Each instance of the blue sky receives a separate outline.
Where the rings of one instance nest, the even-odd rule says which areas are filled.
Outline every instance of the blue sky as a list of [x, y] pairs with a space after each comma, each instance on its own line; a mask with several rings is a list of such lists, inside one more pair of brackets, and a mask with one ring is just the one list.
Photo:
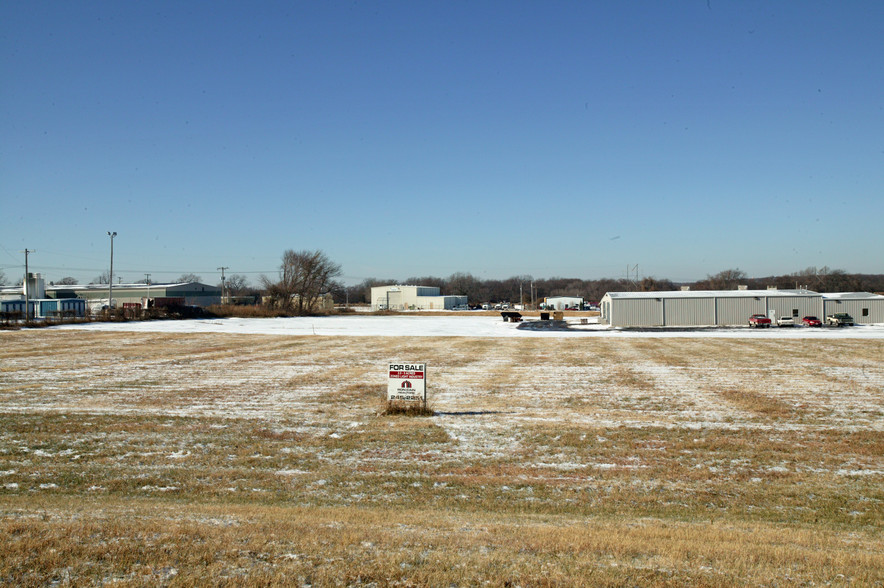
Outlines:
[[154, 282], [193, 272], [217, 284], [221, 265], [251, 278], [274, 273], [284, 249], [321, 249], [343, 266], [345, 282], [469, 272], [486, 279], [513, 276], [621, 277], [637, 263], [641, 275], [690, 281], [735, 266], [756, 277], [826, 265], [864, 274], [884, 271], [884, 2], [737, 2], [688, 0], [675, 2], [0, 2], [0, 268], [11, 282], [23, 272], [24, 248], [35, 250], [29, 265], [52, 281], [70, 275], [85, 283], [108, 268], [110, 231], [114, 231], [114, 274], [132, 282], [151, 272]]

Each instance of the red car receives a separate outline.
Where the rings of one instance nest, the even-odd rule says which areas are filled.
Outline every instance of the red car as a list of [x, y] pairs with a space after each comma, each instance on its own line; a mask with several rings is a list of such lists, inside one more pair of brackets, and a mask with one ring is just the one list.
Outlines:
[[753, 314], [749, 319], [749, 326], [757, 328], [771, 328], [771, 319], [763, 314]]
[[821, 327], [822, 325], [821, 320], [814, 316], [806, 316], [802, 318], [802, 324], [809, 327]]

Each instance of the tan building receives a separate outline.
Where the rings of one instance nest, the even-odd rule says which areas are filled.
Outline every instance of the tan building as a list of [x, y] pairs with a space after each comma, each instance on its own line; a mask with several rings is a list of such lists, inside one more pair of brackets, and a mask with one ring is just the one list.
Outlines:
[[371, 310], [447, 310], [466, 307], [468, 303], [468, 297], [464, 295], [441, 295], [440, 288], [427, 286], [401, 285], [376, 286], [371, 289]]

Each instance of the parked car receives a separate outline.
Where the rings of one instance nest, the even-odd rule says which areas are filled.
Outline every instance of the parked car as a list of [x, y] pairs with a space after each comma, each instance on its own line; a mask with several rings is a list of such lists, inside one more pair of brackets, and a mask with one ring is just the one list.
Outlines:
[[767, 328], [771, 327], [771, 319], [763, 314], [753, 314], [749, 319], [749, 326], [756, 328]]
[[836, 313], [832, 315], [827, 315], [825, 321], [828, 326], [854, 326], [854, 320], [852, 316], [846, 313]]
[[777, 323], [778, 327], [791, 327], [795, 325], [795, 319], [790, 316], [785, 316], [777, 318]]
[[813, 316], [806, 316], [802, 318], [802, 324], [809, 327], [822, 327], [822, 322], [817, 317]]

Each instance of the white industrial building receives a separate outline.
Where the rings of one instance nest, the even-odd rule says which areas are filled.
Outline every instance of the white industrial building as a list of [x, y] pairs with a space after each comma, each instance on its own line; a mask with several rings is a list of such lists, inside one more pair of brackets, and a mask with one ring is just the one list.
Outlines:
[[829, 315], [837, 313], [846, 313], [852, 316], [856, 324], [867, 324], [884, 323], [884, 296], [863, 292], [851, 292], [847, 293], [823, 293], [823, 315]]
[[437, 287], [408, 285], [388, 285], [371, 288], [371, 310], [446, 310], [465, 307], [468, 305], [468, 297], [464, 295], [441, 295], [441, 290]]
[[763, 314], [775, 320], [779, 317], [788, 316], [797, 318], [823, 315], [823, 295], [807, 290], [769, 290], [631, 292], [609, 292], [602, 298], [600, 322], [615, 327], [716, 326], [746, 325], [750, 316], [754, 314]]
[[543, 308], [551, 310], [557, 310], [561, 311], [574, 309], [581, 310], [584, 308], [584, 299], [581, 297], [574, 297], [558, 296], [556, 297], [547, 297], [544, 299]]

